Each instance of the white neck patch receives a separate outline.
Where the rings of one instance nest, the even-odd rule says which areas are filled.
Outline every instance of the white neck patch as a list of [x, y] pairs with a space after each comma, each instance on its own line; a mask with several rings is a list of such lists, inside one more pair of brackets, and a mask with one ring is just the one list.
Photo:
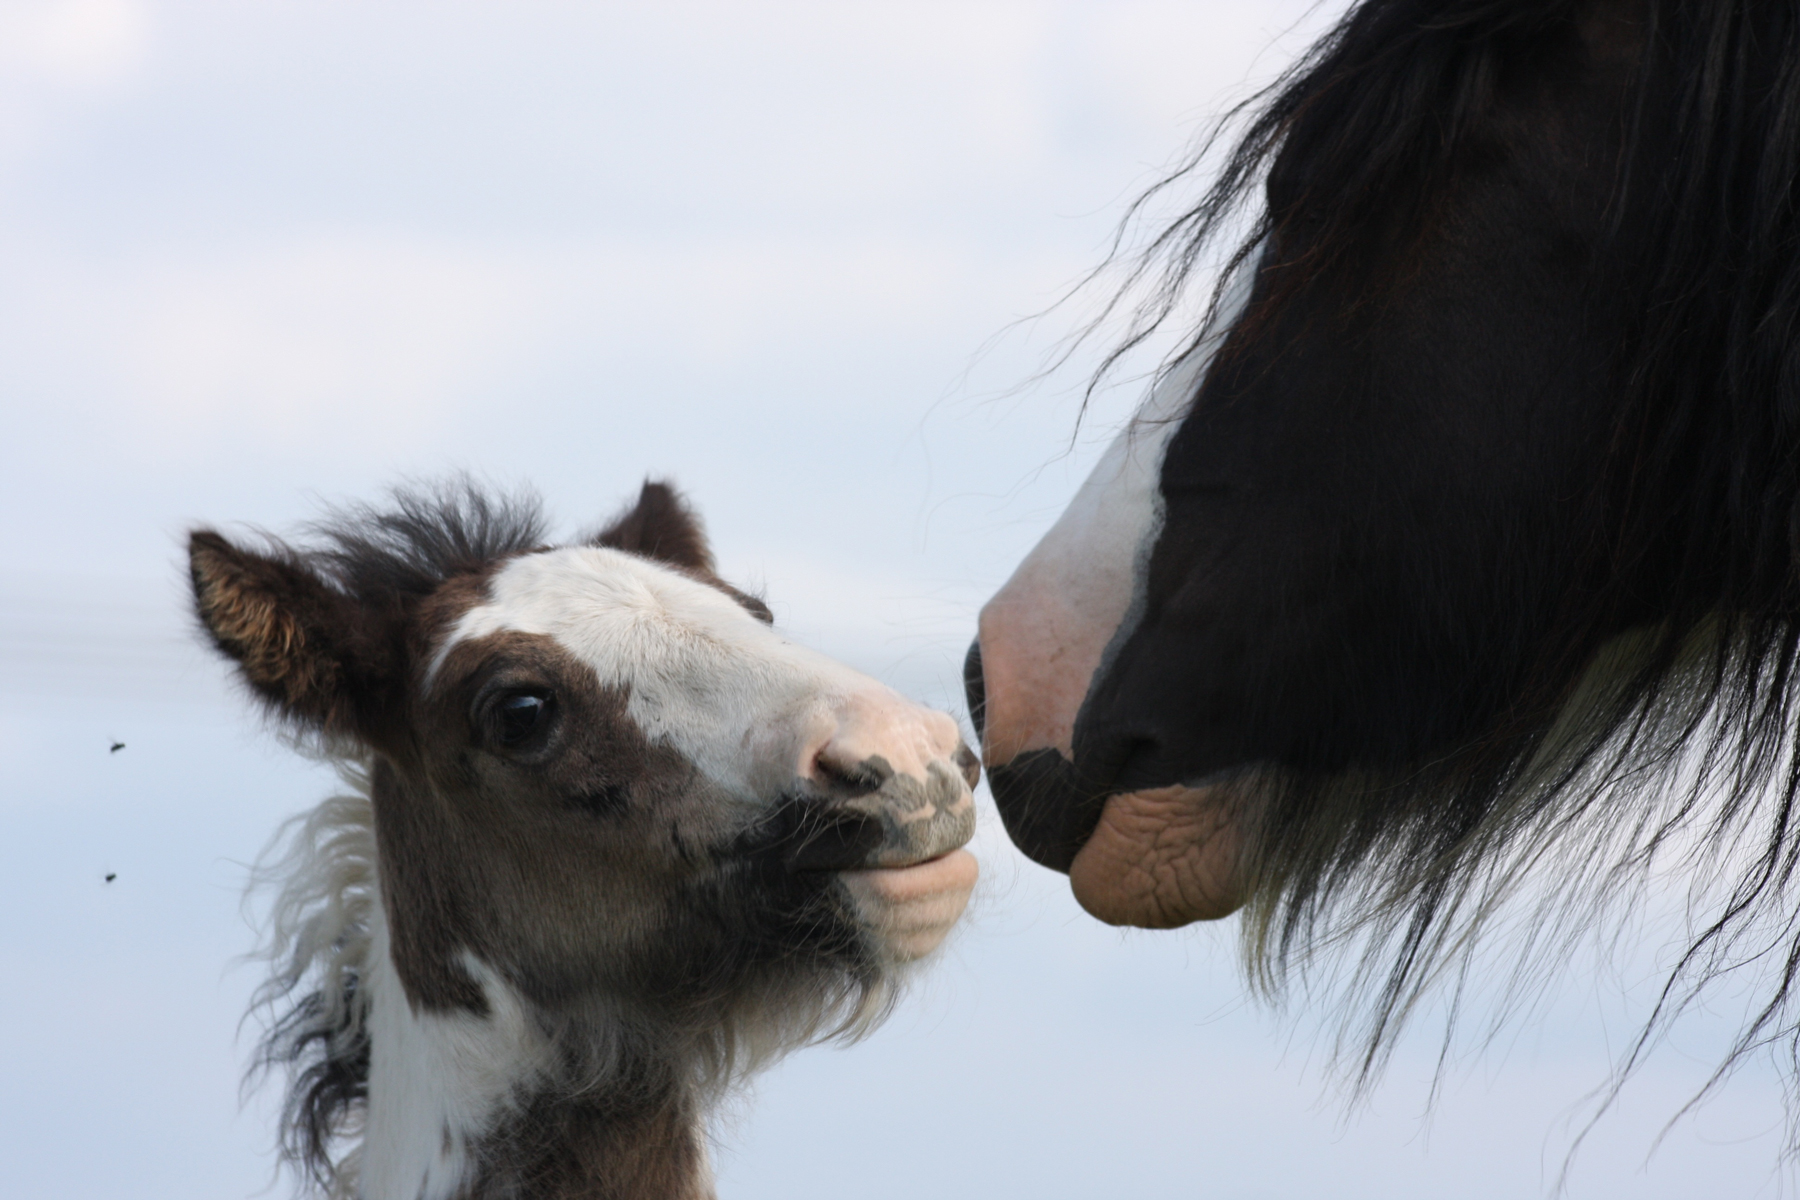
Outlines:
[[392, 962], [385, 916], [377, 905], [372, 932], [369, 978], [371, 1055], [368, 1108], [360, 1157], [358, 1196], [363, 1200], [446, 1200], [459, 1194], [474, 1168], [472, 1149], [548, 1065], [547, 1045], [534, 1026], [521, 999], [480, 960], [466, 954], [462, 965], [483, 988], [488, 1014], [414, 1012]]

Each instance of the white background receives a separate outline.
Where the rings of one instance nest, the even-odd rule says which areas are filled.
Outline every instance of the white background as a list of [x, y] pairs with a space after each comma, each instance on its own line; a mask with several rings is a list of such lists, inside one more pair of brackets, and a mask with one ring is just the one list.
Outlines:
[[[270, 1184], [271, 1097], [236, 1098], [252, 1030], [234, 1034], [256, 971], [229, 963], [254, 943], [238, 907], [245, 867], [277, 824], [329, 786], [262, 729], [196, 644], [181, 607], [178, 542], [198, 520], [291, 529], [327, 500], [370, 498], [394, 480], [460, 468], [540, 490], [567, 531], [608, 514], [648, 472], [673, 476], [702, 507], [728, 575], [762, 589], [795, 635], [959, 713], [957, 670], [977, 609], [1069, 495], [1128, 393], [1105, 396], [1077, 435], [1077, 369], [1034, 382], [1047, 349], [1093, 311], [1093, 294], [1023, 326], [1098, 262], [1123, 208], [1249, 80], [1270, 78], [1338, 8], [1291, 0], [1081, 4], [172, 3], [0, 0], [0, 912], [0, 1193], [17, 1197], [243, 1198]], [[1570, 963], [1553, 998], [1490, 1045], [1460, 1041], [1425, 1120], [1439, 1045], [1422, 1025], [1365, 1107], [1345, 1109], [1313, 1011], [1270, 1012], [1244, 1000], [1231, 926], [1125, 935], [1083, 917], [1062, 881], [1014, 854], [989, 809], [978, 845], [986, 876], [973, 916], [927, 983], [871, 1043], [803, 1052], [768, 1076], [718, 1130], [719, 1189], [727, 1200], [802, 1197], [1521, 1197], [1549, 1191], [1609, 1064], [1647, 1011], [1667, 928], [1647, 917], [1643, 953]], [[1778, 1076], [1755, 1063], [1657, 1143], [1734, 1028], [1728, 1014], [1686, 1022], [1594, 1130], [1569, 1176], [1574, 1197], [1774, 1196], [1783, 1127]]]

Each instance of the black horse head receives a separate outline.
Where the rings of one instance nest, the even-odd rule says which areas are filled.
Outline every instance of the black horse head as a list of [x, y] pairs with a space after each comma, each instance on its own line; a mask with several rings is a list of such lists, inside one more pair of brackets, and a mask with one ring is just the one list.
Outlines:
[[[1793, 720], [1800, 484], [1800, 6], [1763, 0], [1364, 0], [1260, 103], [1213, 189], [1162, 237], [1178, 284], [1249, 200], [1257, 220], [1236, 253], [1210, 329], [1192, 345], [1056, 527], [985, 611], [968, 678], [1002, 815], [1024, 852], [1072, 875], [1078, 898], [1108, 921], [1167, 926], [1249, 907], [1248, 931], [1273, 965], [1358, 917], [1377, 923], [1377, 1032], [1525, 864], [1561, 853], [1569, 886], [1602, 892], [1684, 832], [1753, 849], [1733, 862], [1728, 901], [1681, 969], [1719, 970], [1742, 931], [1773, 916], [1796, 952]], [[1750, 1037], [1783, 1027], [1796, 956]]]

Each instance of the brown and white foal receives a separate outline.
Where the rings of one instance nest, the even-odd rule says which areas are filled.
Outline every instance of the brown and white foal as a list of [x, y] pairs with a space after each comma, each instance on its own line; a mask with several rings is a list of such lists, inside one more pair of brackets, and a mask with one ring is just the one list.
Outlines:
[[399, 493], [391, 510], [355, 509], [318, 528], [314, 547], [242, 547], [207, 529], [190, 537], [194, 597], [203, 626], [269, 708], [348, 765], [353, 793], [328, 801], [295, 827], [275, 915], [276, 973], [261, 997], [278, 1011], [263, 1057], [292, 1071], [282, 1140], [289, 1155], [333, 1194], [375, 1200], [508, 1197], [709, 1197], [703, 1118], [722, 1086], [773, 1054], [822, 1036], [863, 1031], [886, 1010], [896, 969], [932, 950], [960, 914], [973, 885], [973, 760], [953, 721], [782, 637], [763, 604], [719, 580], [698, 524], [668, 487], [647, 483], [635, 508], [583, 544], [548, 547], [534, 506], [489, 500], [465, 482], [435, 493]]

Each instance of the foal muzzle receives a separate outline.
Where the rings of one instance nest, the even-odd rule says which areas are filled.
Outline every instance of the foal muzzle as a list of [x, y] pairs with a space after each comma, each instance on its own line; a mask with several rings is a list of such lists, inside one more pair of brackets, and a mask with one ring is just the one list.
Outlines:
[[865, 772], [822, 795], [814, 788], [782, 805], [778, 839], [784, 863], [792, 870], [843, 870], [911, 866], [944, 855], [966, 844], [974, 834], [975, 814], [972, 792], [965, 776], [941, 761], [928, 764], [926, 778], [893, 772], [878, 755], [864, 763]]

